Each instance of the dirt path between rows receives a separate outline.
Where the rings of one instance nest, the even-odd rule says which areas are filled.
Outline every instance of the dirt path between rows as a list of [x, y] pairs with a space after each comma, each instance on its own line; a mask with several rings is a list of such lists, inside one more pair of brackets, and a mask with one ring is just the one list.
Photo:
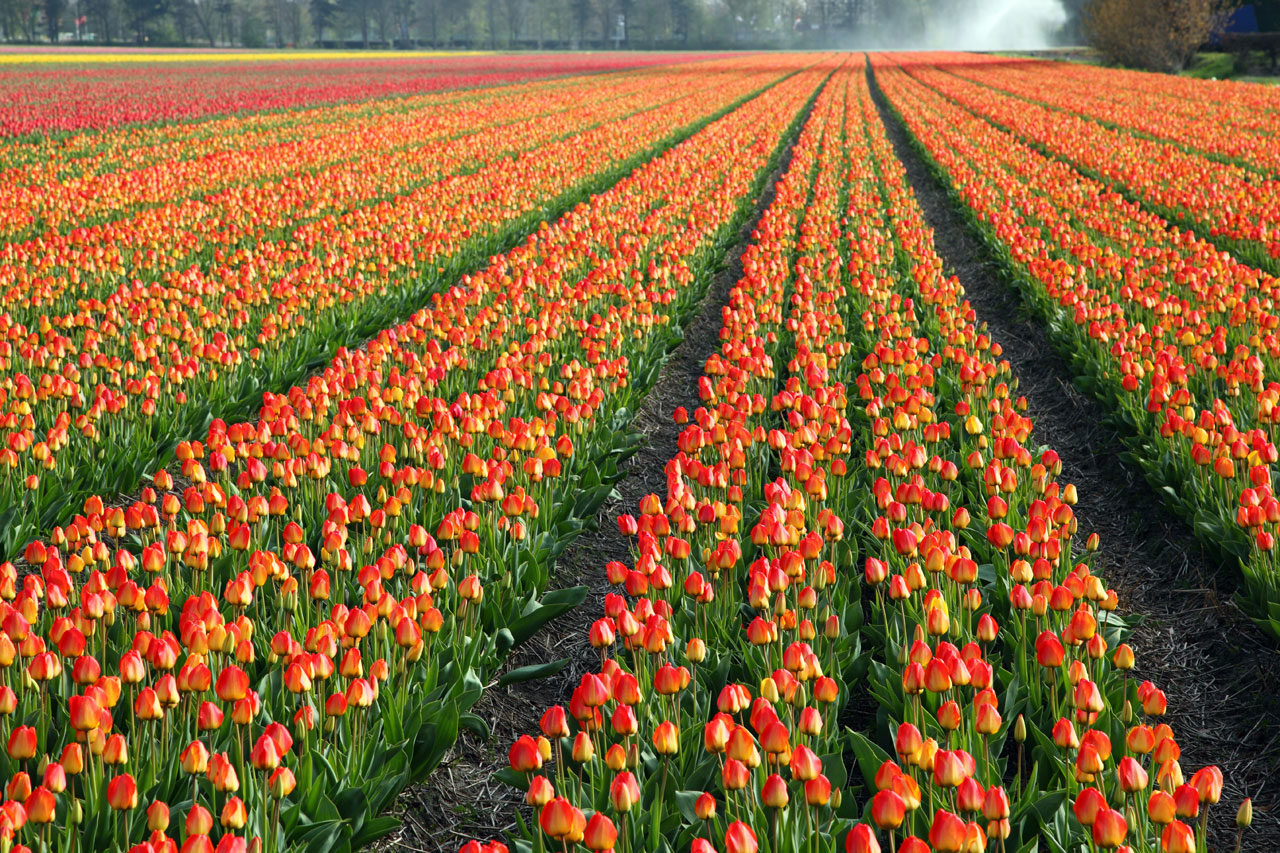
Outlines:
[[910, 144], [907, 132], [888, 110], [882, 92], [872, 83], [873, 93], [884, 124], [935, 239], [935, 246], [946, 267], [959, 278], [976, 312], [1011, 363], [1035, 425], [1034, 439], [1060, 452], [1066, 481], [1076, 483], [1080, 499], [1075, 509], [1082, 531], [1097, 531], [1103, 539], [1098, 568], [1119, 593], [1121, 611], [1128, 620], [1142, 619], [1132, 638], [1138, 661], [1137, 675], [1155, 682], [1169, 695], [1168, 717], [1182, 748], [1182, 764], [1187, 774], [1206, 764], [1219, 764], [1226, 778], [1222, 803], [1214, 808], [1209, 828], [1212, 851], [1235, 850], [1235, 808], [1245, 795], [1254, 798], [1254, 824], [1244, 840], [1243, 850], [1280, 851], [1280, 656], [1274, 643], [1262, 634], [1233, 603], [1231, 594], [1239, 582], [1239, 572], [1208, 557], [1187, 525], [1167, 512], [1141, 474], [1122, 463], [1123, 438], [1105, 424], [1102, 406], [1073, 388], [1071, 371], [1017, 297], [997, 276], [995, 260], [953, 207], [951, 199]]
[[[608, 560], [628, 559], [629, 543], [617, 530], [616, 516], [634, 511], [646, 493], [666, 494], [665, 463], [676, 454], [680, 427], [671, 417], [679, 405], [691, 412], [698, 407], [697, 380], [703, 375], [706, 359], [718, 350], [723, 307], [742, 272], [741, 257], [761, 216], [776, 196], [776, 185], [790, 164], [795, 135], [788, 142], [753, 211], [725, 256], [725, 267], [715, 275], [680, 344], [670, 354], [631, 425], [648, 439], [626, 463], [615, 496], [597, 513], [597, 529], [584, 534], [562, 555], [555, 574], [558, 587], [585, 584], [591, 589], [586, 602], [548, 626], [510, 658], [508, 669], [567, 658], [570, 662], [557, 676], [537, 682], [490, 688], [473, 710], [491, 726], [491, 736], [487, 743], [464, 731], [449, 758], [423, 783], [405, 791], [393, 812], [405, 825], [377, 849], [421, 853], [455, 853], [467, 839], [501, 838], [515, 828], [513, 816], [520, 809], [528, 822], [532, 816], [520, 793], [492, 779], [493, 773], [507, 766], [507, 749], [520, 734], [537, 734], [540, 716], [551, 704], [564, 704], [584, 673], [599, 670], [599, 654], [586, 642], [590, 624], [603, 613], [604, 596], [612, 590], [603, 574]], [[796, 134], [810, 115], [811, 106], [802, 115]]]

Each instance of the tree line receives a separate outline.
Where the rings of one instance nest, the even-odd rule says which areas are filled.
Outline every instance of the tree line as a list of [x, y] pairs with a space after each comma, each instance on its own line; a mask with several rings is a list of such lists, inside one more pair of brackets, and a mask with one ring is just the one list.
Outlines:
[[[435, 47], [506, 49], [637, 49], [867, 47], [909, 44], [930, 31], [945, 33], [950, 15], [960, 14], [976, 0], [0, 0], [0, 41], [261, 47], [306, 46], [388, 48]], [[1073, 12], [1082, 0], [1061, 0]]]

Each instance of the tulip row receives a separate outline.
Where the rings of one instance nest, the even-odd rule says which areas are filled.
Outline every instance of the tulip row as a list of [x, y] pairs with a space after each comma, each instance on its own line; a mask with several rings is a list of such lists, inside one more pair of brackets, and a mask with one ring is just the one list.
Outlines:
[[[194, 217], [234, 219], [245, 210], [292, 203], [299, 210], [278, 209], [281, 220], [314, 219], [325, 211], [399, 193], [458, 167], [472, 168], [537, 146], [547, 130], [529, 120], [558, 121], [551, 129], [562, 135], [583, 130], [582, 119], [562, 113], [592, 111], [593, 124], [613, 120], [679, 96], [670, 90], [670, 70], [658, 69], [381, 101], [271, 115], [186, 125], [188, 133], [152, 146], [138, 145], [136, 132], [124, 131], [83, 135], [96, 145], [88, 155], [23, 162], [0, 171], [0, 236], [16, 243], [14, 262], [23, 261], [21, 239], [39, 237], [56, 253], [61, 247], [57, 235], [76, 228], [77, 247], [95, 246], [99, 236], [86, 228], [114, 223], [118, 230], [145, 208], [187, 200], [191, 203], [131, 223], [134, 230], [194, 221]], [[301, 182], [322, 170], [335, 189], [358, 194], [334, 200], [326, 196], [293, 200], [300, 192], [316, 193], [320, 188]], [[467, 138], [483, 141], [462, 159], [444, 144]], [[20, 309], [39, 293], [22, 293], [5, 300], [9, 310]], [[514, 140], [493, 133], [497, 126], [522, 126]], [[365, 182], [351, 187], [351, 171], [363, 165]], [[36, 146], [12, 146], [9, 155], [23, 155]], [[56, 269], [56, 258], [40, 262]]]
[[307, 105], [416, 94], [432, 91], [490, 86], [554, 76], [594, 73], [698, 60], [698, 54], [667, 54], [526, 55], [405, 58], [386, 59], [275, 61], [256, 63], [88, 64], [75, 68], [52, 68], [38, 64], [41, 57], [33, 55], [31, 65], [7, 64], [0, 78], [0, 136], [50, 136], [70, 131], [95, 130], [136, 123], [171, 122], [239, 112], [288, 109]]
[[902, 57], [909, 74], [977, 115], [983, 116], [1120, 190], [1126, 192], [1170, 220], [1211, 236], [1251, 263], [1277, 271], [1280, 258], [1280, 182], [1237, 165], [1220, 162], [1172, 143], [1110, 129], [1080, 116], [1036, 104], [937, 70], [917, 57]]
[[[605, 572], [626, 594], [610, 595], [588, 638], [601, 655], [601, 670], [584, 676], [567, 705], [548, 708], [538, 733], [513, 744], [503, 779], [524, 789], [538, 820], [516, 844], [519, 849], [792, 851], [833, 849], [842, 839], [846, 851], [946, 851], [1035, 848], [1049, 838], [1057, 850], [1088, 840], [1110, 849], [1125, 841], [1177, 851], [1204, 849], [1182, 818], [1218, 797], [1222, 775], [1210, 767], [1183, 787], [1172, 731], [1131, 719], [1131, 696], [1152, 720], [1163, 712], [1163, 695], [1151, 684], [1128, 685], [1131, 651], [1121, 644], [1110, 663], [1106, 648], [1123, 630], [1113, 593], [1072, 556], [1071, 488], [1058, 485], [1052, 451], [1035, 464], [1026, 448], [1030, 424], [1008, 397], [1008, 365], [979, 330], [955, 280], [946, 279], [870, 100], [860, 68], [829, 83], [795, 149], [795, 158], [744, 259], [745, 276], [731, 296], [720, 341], [698, 389], [702, 401], [667, 467], [667, 498], [650, 495], [618, 527], [635, 539], [629, 561], [609, 562]], [[888, 753], [860, 733], [839, 731], [840, 709], [867, 671]], [[971, 530], [967, 502], [990, 521], [985, 533]], [[504, 843], [471, 841], [463, 851], [503, 851]], [[846, 786], [846, 750], [864, 781]], [[861, 557], [870, 594], [848, 572]], [[1151, 789], [1151, 773], [1173, 794]], [[864, 408], [846, 408], [854, 392]], [[999, 784], [1013, 777], [1013, 797]]]
[[[42, 312], [75, 312], [83, 299], [111, 301], [111, 295], [135, 279], [168, 279], [195, 264], [244, 247], [272, 251], [264, 242], [305, 240], [300, 227], [325, 230], [343, 227], [341, 214], [387, 202], [403, 204], [416, 193], [439, 193], [437, 184], [453, 176], [457, 193], [471, 192], [477, 169], [490, 179], [518, 179], [508, 160], [591, 130], [623, 124], [638, 113], [670, 105], [699, 91], [687, 79], [658, 72], [652, 75], [626, 74], [602, 81], [614, 88], [588, 97], [572, 92], [567, 97], [525, 101], [520, 106], [479, 101], [472, 110], [466, 102], [432, 115], [393, 116], [389, 127], [375, 120], [371, 131], [380, 142], [320, 174], [297, 163], [273, 180], [252, 180], [256, 167], [242, 163], [237, 166], [246, 178], [217, 194], [182, 200], [191, 193], [178, 189], [173, 203], [127, 215], [130, 201], [108, 187], [75, 188], [68, 198], [83, 192], [114, 196], [111, 220], [94, 224], [73, 215], [34, 210], [32, 217], [72, 221], [78, 228], [66, 235], [53, 226], [35, 239], [6, 245], [4, 308], [17, 315], [8, 324], [36, 322]], [[270, 170], [282, 153], [271, 147], [238, 153], [240, 160], [259, 160]], [[723, 82], [726, 73], [740, 80], [733, 63], [705, 69], [714, 82]], [[312, 155], [321, 166], [333, 153], [321, 136]], [[30, 199], [18, 198], [14, 207], [29, 211]], [[68, 319], [57, 315], [49, 321], [60, 328]]]
[[[1065, 850], [1087, 841], [1092, 849], [1204, 851], [1208, 809], [1220, 799], [1225, 779], [1217, 767], [1199, 769], [1185, 785], [1175, 733], [1162, 722], [1167, 698], [1153, 683], [1129, 678], [1136, 664], [1115, 594], [1092, 569], [1099, 536], [1078, 534], [1074, 516], [1075, 486], [1056, 481], [1062, 465], [1052, 448], [1033, 456], [1034, 428], [1001, 347], [984, 333], [955, 278], [947, 278], [901, 169], [869, 104], [866, 108], [890, 224], [902, 260], [900, 281], [911, 285], [897, 314], [877, 320], [880, 339], [857, 382], [876, 437], [868, 443], [866, 465], [876, 473], [876, 506], [866, 519], [880, 547], [865, 562], [867, 583], [901, 608], [902, 630], [895, 630], [894, 613], [884, 620], [885, 658], [902, 678], [903, 693], [877, 688], [880, 704], [897, 709], [893, 741], [898, 760], [925, 770], [932, 761], [932, 787], [961, 813], [986, 818], [986, 839], [1004, 849], [1033, 850], [1046, 840]], [[935, 814], [928, 830], [933, 849], [983, 849], [987, 841], [970, 826], [959, 844], [959, 822]], [[1012, 802], [1001, 788], [986, 787], [1012, 777]], [[884, 766], [873, 781], [883, 791]]]
[[[322, 137], [343, 126], [360, 129], [375, 119], [391, 120], [394, 115], [423, 110], [452, 111], [468, 104], [478, 110], [489, 104], [586, 86], [595, 81], [607, 84], [610, 80], [638, 72], [619, 71], [609, 74], [578, 76], [477, 89], [451, 90], [420, 95], [207, 118], [198, 121], [122, 127], [96, 132], [84, 132], [53, 139], [0, 142], [0, 174], [7, 184], [18, 186], [46, 185], [57, 193], [54, 180], [83, 181], [110, 174], [208, 158], [216, 169], [228, 153]], [[659, 73], [665, 70], [660, 66], [651, 70]], [[490, 123], [482, 114], [477, 119]]]
[[946, 181], [958, 188], [959, 199], [1028, 302], [1036, 308], [1091, 390], [1111, 406], [1133, 437], [1136, 461], [1173, 507], [1188, 517], [1207, 544], [1241, 563], [1251, 612], [1265, 629], [1280, 636], [1280, 570], [1274, 550], [1280, 507], [1272, 493], [1271, 467], [1277, 460], [1273, 414], [1280, 387], [1267, 379], [1268, 366], [1280, 355], [1279, 317], [1269, 309], [1277, 281], [1116, 196], [1062, 162], [1044, 156], [918, 83], [887, 60], [877, 61], [877, 77]]
[[[248, 186], [213, 208], [199, 201], [181, 229], [164, 225], [166, 206], [144, 212], [145, 229], [119, 223], [42, 240], [41, 265], [54, 264], [65, 274], [59, 284], [48, 270], [9, 266], [10, 284], [36, 312], [40, 280], [74, 305], [67, 313], [32, 321], [1, 323], [9, 340], [0, 345], [6, 367], [0, 385], [3, 473], [0, 477], [0, 551], [10, 554], [36, 532], [69, 521], [71, 510], [93, 490], [132, 491], [142, 474], [167, 460], [177, 440], [194, 436], [215, 416], [240, 417], [266, 389], [286, 387], [335, 345], [351, 343], [406, 315], [442, 284], [528, 232], [543, 216], [563, 210], [794, 69], [794, 60], [776, 59], [721, 64], [710, 79], [660, 76], [641, 87], [642, 94], [603, 106], [590, 97], [582, 110], [507, 126], [457, 142], [453, 167], [439, 159], [451, 146], [422, 148], [422, 168], [446, 174], [479, 156], [497, 158], [482, 168], [424, 184], [384, 201], [353, 207], [360, 183], [353, 174], [336, 189], [334, 173], [300, 182], [293, 193]], [[285, 222], [321, 202], [332, 211], [288, 228]], [[171, 264], [192, 264], [188, 250], [212, 254], [203, 265], [171, 270]], [[261, 226], [264, 208], [282, 231], [277, 240]], [[247, 192], [261, 197], [252, 205], [242, 203]], [[388, 157], [390, 173], [406, 172]], [[519, 155], [504, 157], [501, 143]], [[141, 284], [158, 274], [163, 283]]]
[[[8, 265], [4, 269], [6, 329], [31, 325], [50, 312], [49, 324], [72, 335], [85, 300], [104, 303], [140, 323], [150, 315], [127, 301], [131, 284], [139, 279], [189, 286], [193, 264], [210, 287], [247, 286], [234, 280], [254, 277], [237, 267], [236, 250], [254, 250], [282, 276], [309, 255], [291, 258], [275, 243], [303, 243], [303, 251], [315, 252], [317, 230], [337, 243], [357, 210], [367, 217], [382, 205], [439, 200], [442, 187], [470, 196], [478, 177], [511, 181], [521, 178], [509, 159], [537, 155], [553, 144], [606, 127], [621, 135], [613, 141], [627, 143], [625, 125], [639, 113], [671, 106], [698, 91], [659, 74], [655, 76], [631, 74], [603, 81], [614, 85], [594, 97], [575, 92], [511, 105], [478, 101], [473, 110], [466, 102], [432, 115], [392, 116], [389, 123], [375, 116], [370, 131], [380, 142], [366, 146], [361, 156], [330, 162], [332, 141], [318, 136], [311, 154], [324, 173], [297, 163], [273, 180], [254, 180], [254, 160], [271, 170], [282, 152], [272, 147], [236, 152], [242, 177], [222, 192], [197, 198], [178, 188], [174, 202], [128, 214], [129, 201], [101, 186], [73, 190], [116, 196], [111, 220], [95, 224], [76, 218], [76, 230], [63, 235], [55, 226], [30, 240], [6, 244]], [[41, 329], [41, 336], [27, 345], [36, 354], [59, 341]], [[714, 81], [743, 77], [731, 67], [707, 68]], [[62, 346], [76, 354], [85, 346], [77, 336]], [[362, 139], [357, 129], [347, 127], [348, 143]], [[29, 211], [31, 205], [18, 198], [16, 208]], [[622, 161], [633, 155], [633, 148], [623, 147]], [[226, 328], [229, 321], [220, 317], [216, 325]], [[240, 300], [254, 303], [252, 291]], [[31, 213], [49, 219], [47, 210]]]
[[1275, 141], [1280, 132], [1280, 105], [1274, 87], [1252, 84], [1229, 83], [1225, 86], [1191, 84], [1169, 75], [1141, 74], [1081, 64], [1044, 61], [1014, 61], [979, 55], [949, 56], [935, 55], [934, 59], [951, 74], [1039, 103], [1072, 113], [1117, 128], [1176, 143], [1188, 149], [1234, 162], [1267, 175], [1280, 175], [1280, 152]]
[[[73, 523], [26, 547], [24, 556], [38, 571], [19, 580], [12, 564], [0, 568], [0, 722], [8, 749], [0, 757], [0, 837], [60, 850], [125, 848], [145, 839], [144, 850], [347, 849], [389, 831], [395, 821], [374, 817], [403, 786], [436, 764], [462, 725], [484, 728], [468, 711], [508, 650], [583, 597], [581, 588], [537, 597], [547, 584], [551, 561], [608, 495], [618, 458], [636, 443], [622, 429], [750, 206], [798, 113], [831, 69], [826, 59], [791, 58], [794, 73], [590, 199], [359, 352], [345, 351], [306, 386], [268, 397], [257, 422], [213, 425], [205, 441], [180, 444], [181, 486], [163, 469], [136, 502], [117, 508], [91, 497]], [[181, 827], [170, 826], [170, 808], [182, 815]]]
[[[589, 640], [601, 654], [601, 670], [584, 676], [565, 707], [553, 705], [542, 718], [540, 736], [523, 736], [512, 746], [506, 780], [525, 789], [539, 821], [529, 834], [533, 849], [648, 850], [705, 850], [723, 837], [729, 850], [753, 849], [760, 834], [771, 849], [830, 849], [835, 828], [830, 800], [844, 776], [834, 724], [842, 697], [836, 680], [821, 676], [835, 645], [818, 637], [808, 616], [830, 598], [800, 584], [807, 559], [794, 550], [787, 567], [802, 574], [795, 583], [767, 557], [753, 568], [752, 602], [762, 615], [743, 630], [743, 570], [753, 545], [739, 533], [745, 512], [768, 494], [762, 518], [771, 520], [784, 544], [789, 531], [785, 479], [769, 482], [774, 453], [766, 436], [789, 339], [798, 332], [785, 313], [807, 274], [822, 275], [840, 258], [830, 251], [832, 228], [838, 228], [847, 88], [854, 75], [844, 69], [822, 92], [792, 152], [791, 162], [742, 259], [744, 274], [728, 296], [719, 352], [711, 357], [697, 391], [706, 404], [691, 416], [678, 409], [676, 420], [689, 423], [679, 437], [680, 452], [667, 465], [668, 497], [649, 495], [641, 501], [639, 515], [618, 518], [619, 530], [636, 540], [631, 560], [609, 562], [605, 572], [626, 593], [607, 596], [605, 615], [591, 626]], [[786, 680], [797, 707], [776, 706], [781, 694], [752, 696], [761, 674], [784, 664], [779, 631], [794, 639], [804, 632], [815, 644], [797, 643], [785, 653], [786, 663], [802, 676]], [[827, 538], [817, 529], [805, 541], [808, 559], [835, 573], [841, 523], [833, 517]], [[808, 786], [811, 805], [787, 810], [779, 805]], [[792, 495], [792, 515], [803, 518], [802, 490]], [[849, 586], [832, 582], [825, 590], [846, 599]], [[503, 849], [500, 842], [472, 843], [463, 849]], [[770, 572], [777, 572], [779, 585], [771, 591]], [[768, 618], [775, 602], [782, 620]]]

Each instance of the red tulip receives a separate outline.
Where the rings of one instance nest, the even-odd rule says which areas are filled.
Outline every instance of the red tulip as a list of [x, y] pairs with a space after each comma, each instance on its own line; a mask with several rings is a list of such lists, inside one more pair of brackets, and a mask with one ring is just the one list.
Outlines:
[[545, 833], [555, 840], [569, 839], [574, 833], [580, 817], [585, 827], [585, 816], [563, 797], [556, 797], [541, 808], [539, 820], [540, 825]]
[[785, 781], [776, 773], [771, 775], [765, 780], [761, 792], [761, 803], [768, 808], [783, 809], [788, 805], [789, 795]]
[[596, 812], [587, 823], [583, 837], [583, 842], [588, 849], [594, 851], [612, 850], [617, 841], [618, 832], [612, 821], [600, 812]]
[[44, 787], [37, 787], [26, 797], [24, 804], [28, 821], [37, 824], [47, 824], [53, 821], [56, 815], [56, 798], [53, 793]]
[[1123, 844], [1128, 829], [1126, 820], [1120, 811], [1104, 807], [1096, 816], [1092, 828], [1093, 841], [1100, 847], [1106, 849], [1113, 849]]
[[880, 853], [881, 849], [872, 828], [864, 824], [856, 824], [846, 837], [845, 846], [846, 853]]
[[107, 802], [112, 809], [119, 810], [131, 810], [137, 806], [138, 799], [137, 786], [135, 780], [130, 774], [124, 773], [112, 778], [108, 784], [107, 791]]
[[1164, 853], [1196, 853], [1197, 845], [1194, 832], [1188, 825], [1179, 821], [1175, 821], [1166, 826], [1161, 835], [1161, 842]]
[[528, 773], [541, 769], [543, 761], [535, 741], [527, 735], [523, 735], [514, 743], [509, 752], [509, 761], [511, 768], [517, 772]]
[[725, 835], [725, 853], [758, 853], [758, 843], [754, 832], [751, 827], [741, 821], [735, 821], [729, 825]]
[[641, 793], [637, 779], [630, 771], [622, 771], [616, 776], [611, 784], [610, 791], [610, 801], [615, 811], [621, 814], [627, 813], [641, 801]]
[[942, 809], [938, 809], [935, 813], [929, 832], [929, 843], [937, 853], [959, 853], [964, 847], [967, 829], [965, 822], [955, 815]]
[[906, 809], [905, 802], [897, 793], [891, 790], [880, 790], [873, 797], [871, 803], [871, 813], [873, 821], [880, 829], [896, 830], [905, 820]]
[[38, 749], [36, 728], [29, 726], [17, 726], [12, 731], [8, 740], [7, 750], [10, 757], [16, 761], [28, 760], [34, 757]]

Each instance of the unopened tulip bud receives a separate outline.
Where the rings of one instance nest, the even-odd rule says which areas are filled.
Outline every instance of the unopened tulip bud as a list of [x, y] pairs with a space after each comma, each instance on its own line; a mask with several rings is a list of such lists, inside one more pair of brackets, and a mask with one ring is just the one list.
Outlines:
[[111, 808], [120, 811], [131, 810], [137, 806], [137, 791], [136, 782], [130, 774], [122, 774], [113, 778], [108, 785], [107, 801]]
[[640, 791], [638, 782], [633, 774], [628, 771], [624, 771], [616, 776], [610, 788], [610, 799], [615, 811], [624, 814], [640, 802]]
[[906, 809], [905, 802], [897, 793], [891, 790], [881, 790], [872, 798], [872, 819], [880, 829], [896, 830], [905, 819]]
[[287, 767], [279, 767], [269, 776], [268, 785], [272, 797], [278, 800], [290, 795], [296, 787], [296, 778], [293, 772]]
[[595, 752], [594, 745], [590, 737], [584, 732], [579, 732], [574, 739], [572, 751], [572, 757], [574, 761], [580, 764], [585, 764], [589, 762], [594, 758]]
[[1241, 829], [1246, 829], [1250, 827], [1252, 822], [1253, 812], [1252, 803], [1250, 798], [1245, 798], [1241, 803], [1236, 816], [1236, 826]]
[[527, 804], [539, 808], [554, 799], [555, 793], [552, 783], [544, 776], [536, 775], [530, 781], [525, 800]]
[[1014, 731], [1014, 738], [1016, 742], [1020, 744], [1026, 742], [1027, 734], [1026, 724], [1023, 715], [1019, 714], [1015, 722]]
[[148, 829], [152, 831], [166, 831], [170, 822], [170, 816], [167, 804], [161, 801], [155, 801], [146, 809], [147, 823]]
[[784, 809], [789, 803], [789, 794], [785, 781], [777, 774], [771, 774], [766, 780], [763, 786], [761, 796], [761, 801], [767, 808]]
[[711, 820], [716, 816], [717, 810], [717, 806], [715, 798], [709, 793], [704, 792], [698, 798], [695, 804], [695, 813], [700, 820]]

